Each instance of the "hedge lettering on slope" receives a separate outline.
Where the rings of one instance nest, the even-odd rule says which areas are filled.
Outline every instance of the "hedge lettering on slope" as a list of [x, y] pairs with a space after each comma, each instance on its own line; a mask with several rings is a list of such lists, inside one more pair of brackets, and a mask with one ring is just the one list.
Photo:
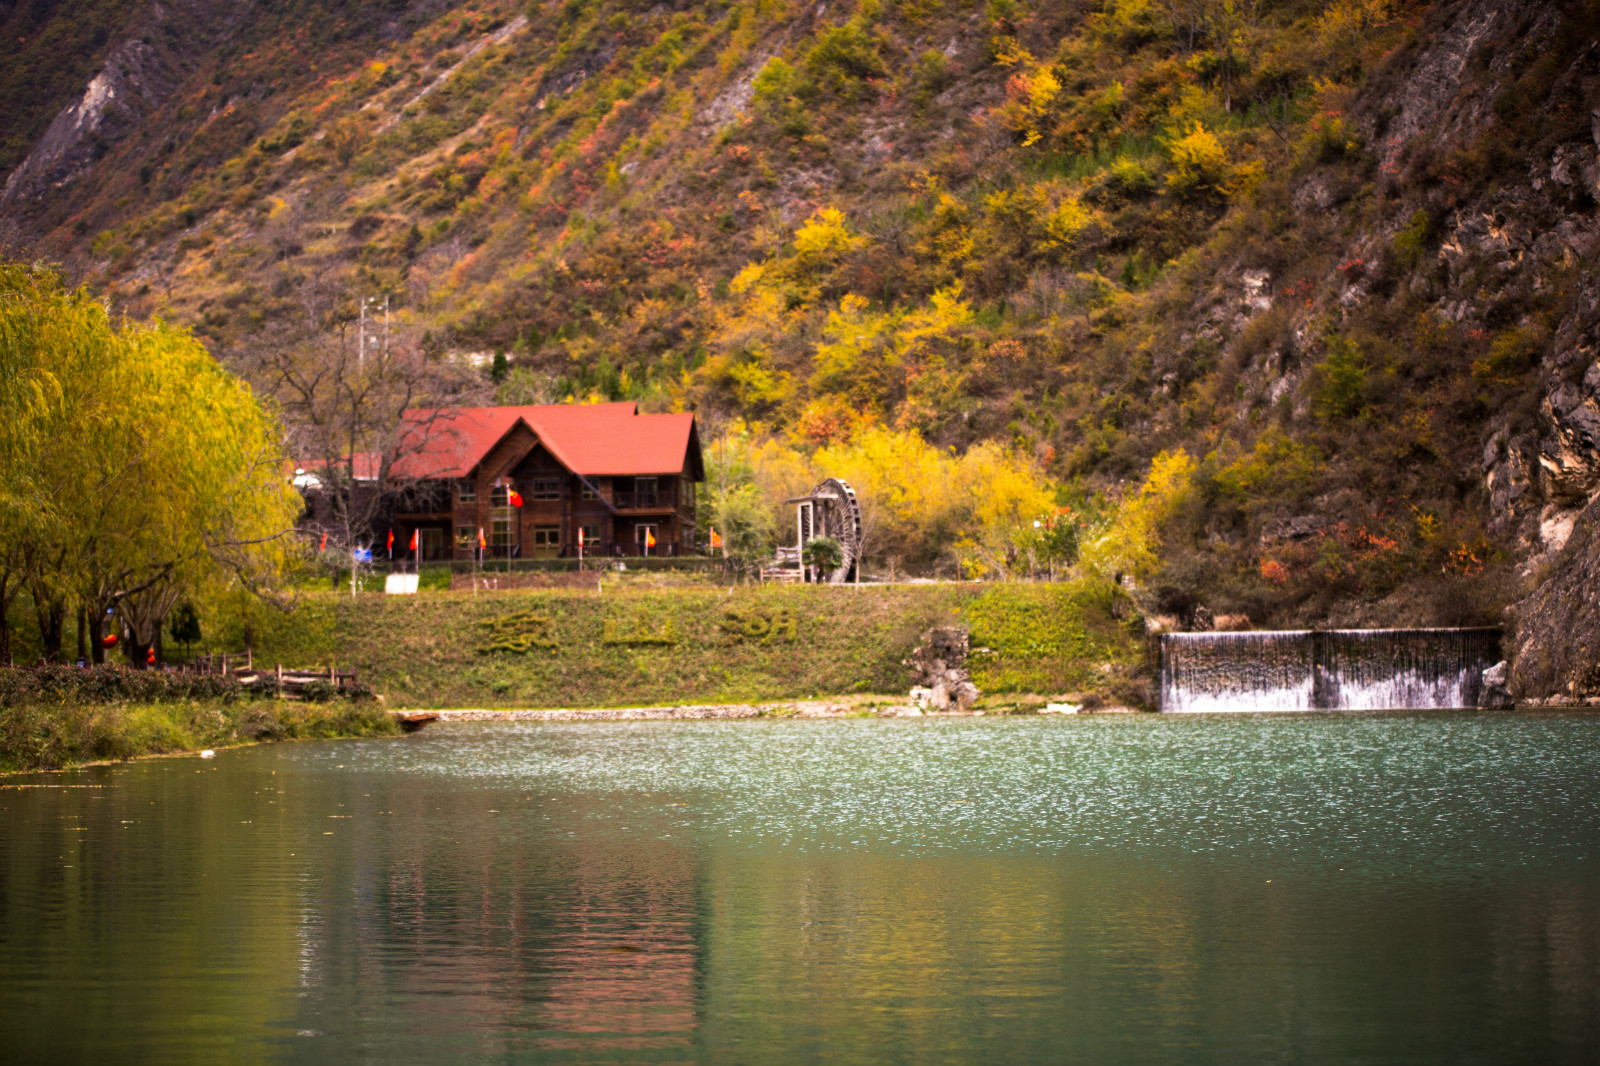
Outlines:
[[792, 643], [797, 639], [798, 620], [795, 611], [787, 608], [769, 609], [758, 608], [744, 612], [725, 610], [718, 627], [728, 638], [731, 644], [748, 641], [766, 644], [775, 642]]
[[500, 652], [515, 654], [527, 654], [535, 648], [550, 649], [557, 647], [557, 641], [548, 636], [549, 618], [529, 610], [478, 623], [487, 633], [484, 641], [476, 649], [479, 654], [489, 654]]

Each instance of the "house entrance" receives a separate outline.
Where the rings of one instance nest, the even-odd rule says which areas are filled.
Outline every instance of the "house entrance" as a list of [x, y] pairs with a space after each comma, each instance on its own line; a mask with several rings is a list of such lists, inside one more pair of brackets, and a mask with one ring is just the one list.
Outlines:
[[534, 558], [554, 558], [560, 555], [561, 544], [560, 527], [556, 525], [537, 525], [532, 528], [532, 544], [528, 556]]

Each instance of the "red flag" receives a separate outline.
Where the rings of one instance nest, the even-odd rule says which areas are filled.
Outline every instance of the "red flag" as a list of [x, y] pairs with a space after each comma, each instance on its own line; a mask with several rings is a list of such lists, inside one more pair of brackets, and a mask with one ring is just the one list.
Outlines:
[[518, 508], [523, 507], [523, 496], [513, 488], [508, 488], [508, 501], [511, 506]]
[[392, 529], [388, 532], [387, 541], [387, 547], [390, 554], [392, 555], [394, 540], [394, 534]]
[[478, 545], [481, 550], [486, 548], [486, 540], [483, 528], [479, 526], [478, 533]]
[[722, 547], [722, 539], [714, 528], [715, 527], [711, 527], [710, 532], [710, 550], [716, 550]]
[[656, 539], [653, 533], [654, 532], [647, 527], [646, 532], [645, 544], [647, 548], [656, 546]]
[[578, 543], [581, 549], [585, 542], [584, 530], [582, 526], [579, 526], [578, 531]]
[[328, 535], [325, 531], [322, 535], [319, 551], [326, 550], [327, 546]]
[[409, 549], [414, 552], [418, 550], [419, 542], [419, 536], [420, 530], [413, 530], [409, 545]]

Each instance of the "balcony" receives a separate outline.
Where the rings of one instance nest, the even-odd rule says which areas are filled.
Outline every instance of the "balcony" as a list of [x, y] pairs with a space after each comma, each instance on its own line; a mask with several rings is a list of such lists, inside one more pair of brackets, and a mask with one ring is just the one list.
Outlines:
[[612, 498], [613, 506], [618, 510], [671, 510], [675, 505], [674, 494], [670, 489], [664, 489], [639, 491], [615, 491]]

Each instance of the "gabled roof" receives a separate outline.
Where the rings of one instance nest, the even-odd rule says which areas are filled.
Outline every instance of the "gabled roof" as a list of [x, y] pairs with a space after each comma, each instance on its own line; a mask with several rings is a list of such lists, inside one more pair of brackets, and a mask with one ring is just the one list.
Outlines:
[[517, 425], [525, 425], [560, 463], [582, 476], [672, 475], [688, 468], [700, 477], [699, 446], [692, 413], [639, 414], [634, 402], [613, 403], [468, 408], [408, 411], [405, 417], [415, 428], [419, 446], [404, 448], [391, 473], [400, 478], [466, 478]]

